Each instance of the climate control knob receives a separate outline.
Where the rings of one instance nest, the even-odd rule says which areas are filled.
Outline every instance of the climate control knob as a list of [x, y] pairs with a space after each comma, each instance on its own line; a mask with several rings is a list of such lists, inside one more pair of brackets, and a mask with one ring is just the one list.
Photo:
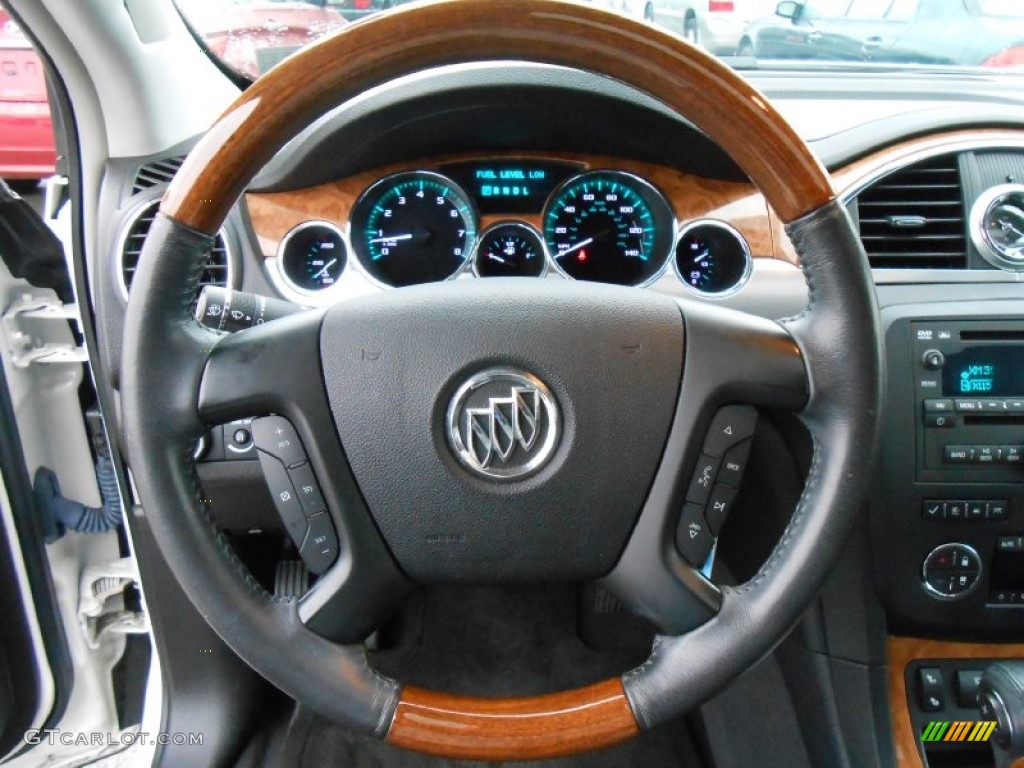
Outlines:
[[960, 543], [950, 543], [941, 545], [930, 552], [923, 562], [921, 574], [924, 588], [932, 596], [938, 599], [951, 600], [963, 598], [975, 589], [980, 580], [982, 567], [981, 559], [976, 550], [968, 545]]

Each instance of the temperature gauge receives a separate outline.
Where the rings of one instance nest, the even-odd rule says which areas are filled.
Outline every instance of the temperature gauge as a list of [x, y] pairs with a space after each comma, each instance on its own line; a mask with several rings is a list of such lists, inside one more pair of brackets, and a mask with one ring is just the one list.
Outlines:
[[328, 289], [336, 284], [347, 263], [347, 249], [342, 232], [330, 222], [310, 221], [296, 226], [283, 239], [279, 249], [278, 266], [285, 281], [290, 287], [302, 293], [315, 293]]
[[538, 232], [527, 225], [515, 222], [504, 222], [493, 225], [481, 235], [473, 265], [473, 271], [479, 277], [540, 277], [546, 273], [546, 264], [543, 243]]

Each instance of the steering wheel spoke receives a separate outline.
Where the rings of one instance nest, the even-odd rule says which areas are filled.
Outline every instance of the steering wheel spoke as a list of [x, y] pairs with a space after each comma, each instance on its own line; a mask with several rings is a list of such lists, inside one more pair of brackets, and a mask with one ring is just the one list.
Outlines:
[[252, 416], [252, 434], [271, 496], [285, 526], [307, 568], [320, 579], [298, 604], [298, 617], [313, 631], [332, 640], [351, 642], [362, 640], [381, 623], [409, 589], [372, 524], [338, 440], [319, 368], [322, 313], [311, 310], [225, 337], [210, 352], [200, 384], [198, 406], [200, 417], [209, 425]]
[[710, 579], [718, 536], [736, 496], [748, 456], [759, 407], [799, 411], [808, 401], [808, 378], [798, 344], [782, 326], [771, 321], [706, 304], [685, 301], [680, 303], [685, 317], [686, 343], [684, 370], [673, 423], [659, 469], [638, 522], [618, 564], [605, 580], [606, 586], [635, 611], [652, 622], [663, 634], [678, 635], [692, 630], [711, 619], [721, 606], [722, 594]]

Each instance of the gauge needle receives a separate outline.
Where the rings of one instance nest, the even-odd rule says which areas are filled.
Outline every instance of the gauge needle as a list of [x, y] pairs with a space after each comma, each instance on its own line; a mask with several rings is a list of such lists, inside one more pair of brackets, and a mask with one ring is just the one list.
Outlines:
[[582, 248], [594, 242], [594, 238], [592, 237], [580, 242], [565, 250], [561, 251], [557, 254], [557, 257], [560, 258], [564, 256]]
[[489, 253], [488, 256], [491, 259], [503, 264], [507, 263], [506, 260], [493, 253]]
[[413, 238], [413, 234], [402, 234], [390, 236], [374, 238], [367, 242], [371, 243], [390, 242], [395, 241], [409, 240]]
[[319, 271], [313, 275], [313, 279], [319, 278], [327, 274], [332, 266], [337, 263], [338, 259], [336, 258], [329, 262]]

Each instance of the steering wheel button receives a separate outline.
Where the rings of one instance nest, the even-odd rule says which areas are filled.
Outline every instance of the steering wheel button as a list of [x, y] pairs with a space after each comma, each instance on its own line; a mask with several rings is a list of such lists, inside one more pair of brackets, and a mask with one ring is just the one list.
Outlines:
[[732, 405], [721, 408], [714, 417], [705, 442], [703, 452], [709, 456], [722, 457], [728, 449], [746, 440], [752, 436], [756, 425], [757, 413], [753, 407]]
[[277, 458], [287, 467], [293, 467], [306, 461], [306, 456], [298, 436], [290, 422], [279, 416], [272, 416], [256, 419], [252, 423], [252, 434], [254, 442], [259, 450]]
[[288, 474], [296, 491], [305, 515], [311, 517], [326, 510], [326, 505], [314, 474], [308, 462], [288, 470]]
[[312, 574], [318, 575], [324, 572], [334, 561], [337, 557], [339, 549], [337, 536], [328, 513], [321, 513], [308, 520], [308, 532], [305, 539], [300, 548], [300, 554]]
[[720, 460], [706, 455], [702, 455], [696, 466], [686, 497], [686, 501], [703, 507], [708, 502], [719, 468]]
[[706, 508], [706, 519], [711, 533], [716, 536], [720, 533], [727, 517], [731, 511], [737, 492], [735, 488], [718, 483], [714, 487]]
[[711, 551], [714, 540], [703, 514], [701, 505], [687, 503], [684, 507], [677, 530], [676, 537], [677, 548], [682, 556], [692, 565], [697, 568], [703, 567]]
[[273, 501], [286, 528], [298, 548], [305, 542], [308, 527], [305, 514], [296, 492], [285, 468], [281, 462], [271, 456], [261, 453], [259, 457], [261, 466]]
[[717, 478], [718, 482], [727, 484], [735, 488], [739, 487], [745, 469], [752, 442], [748, 440], [729, 449], [723, 457], [720, 471]]

